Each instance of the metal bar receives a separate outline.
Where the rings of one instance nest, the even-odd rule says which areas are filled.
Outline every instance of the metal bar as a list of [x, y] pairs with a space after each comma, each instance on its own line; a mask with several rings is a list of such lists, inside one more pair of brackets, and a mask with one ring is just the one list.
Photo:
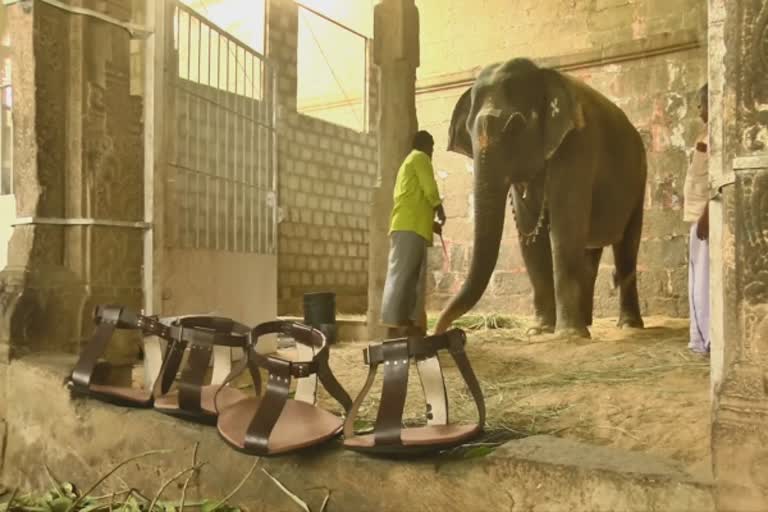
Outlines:
[[[249, 147], [249, 153], [250, 185], [255, 184], [257, 176], [258, 168], [255, 161], [258, 153], [258, 142], [257, 135], [260, 129], [258, 124], [249, 123], [250, 128]], [[254, 252], [254, 213], [253, 194], [249, 192], [249, 224], [250, 228], [249, 245], [249, 252]], [[250, 100], [250, 117], [255, 118], [256, 98], [256, 83], [254, 79], [251, 83], [251, 89], [252, 97]], [[255, 58], [251, 54], [251, 65], [252, 75], [255, 79]]]
[[[6, 128], [6, 110], [4, 102], [5, 100], [1, 95], [5, 92], [0, 90], [0, 195], [6, 195], [5, 188], [3, 185], [4, 179], [4, 172], [6, 168], [5, 164], [7, 159], [6, 157], [5, 138], [4, 136]], [[0, 59], [0, 64], [5, 65], [5, 61]], [[9, 174], [13, 171], [9, 169]], [[9, 190], [9, 195], [13, 190]], [[10, 182], [10, 175], [9, 180]]]
[[163, 136], [165, 119], [163, 115], [164, 107], [165, 81], [164, 64], [167, 57], [167, 21], [173, 27], [173, 19], [168, 21], [164, 2], [161, 6], [150, 0], [145, 0], [146, 17], [144, 21], [157, 28], [154, 34], [145, 42], [143, 67], [144, 75], [144, 98], [143, 102], [144, 114], [144, 222], [149, 226], [143, 237], [143, 264], [142, 283], [143, 305], [146, 312], [151, 315], [155, 313], [156, 305], [154, 298], [155, 280], [154, 232], [151, 230], [155, 215], [156, 173], [162, 174], [162, 152], [165, 147], [165, 140]]
[[[195, 248], [200, 248], [200, 220], [201, 216], [200, 207], [202, 201], [200, 197], [202, 188], [201, 185], [201, 176], [197, 175], [195, 181], [194, 205], [195, 209], [194, 221], [195, 233]], [[207, 144], [207, 139], [201, 140], [201, 134], [202, 128], [201, 126], [202, 116], [200, 112], [200, 102], [196, 100], [196, 117], [194, 121], [196, 137], [195, 136], [196, 158], [196, 167], [200, 169], [201, 158], [204, 151], [203, 144]], [[202, 54], [202, 25], [198, 19], [197, 81], [198, 84], [202, 86], [201, 64]]]
[[[220, 118], [220, 114], [219, 107], [220, 101], [214, 103], [215, 126], [214, 131], [215, 146], [214, 165], [215, 174], [216, 178], [214, 182], [215, 187], [214, 214], [213, 230], [214, 234], [214, 246], [217, 251], [220, 247], [220, 231], [219, 227], [220, 213], [220, 182], [219, 178], [221, 174], [220, 163], [220, 147], [219, 140], [221, 131], [219, 122]], [[216, 31], [216, 84], [215, 99], [220, 100], [221, 94], [221, 35]]]
[[307, 11], [337, 26], [343, 29], [364, 39], [368, 39], [368, 36], [365, 35], [343, 24], [336, 20], [325, 15], [320, 12], [305, 5], [299, 2], [295, 2], [298, 7]]
[[32, 217], [19, 217], [11, 222], [11, 226], [32, 225], [51, 225], [74, 226], [97, 226], [118, 227], [122, 228], [147, 230], [152, 228], [153, 224], [149, 222], [139, 221], [122, 221], [107, 219], [81, 218]]
[[[191, 196], [190, 177], [191, 173], [185, 173], [185, 184], [184, 233], [184, 240], [183, 244], [186, 248], [190, 245], [191, 231], [191, 207], [190, 202]], [[192, 126], [192, 100], [190, 95], [187, 95], [187, 99], [186, 120], [187, 124], [186, 130], [186, 143], [185, 154], [187, 165], [192, 167], [192, 159], [191, 155], [192, 149], [192, 142], [191, 138]], [[187, 41], [186, 45], [187, 59], [187, 80], [191, 82], [191, 53], [192, 43], [191, 39], [192, 29], [192, 17], [188, 15], [187, 30]]]
[[[205, 248], [210, 250], [211, 244], [211, 215], [210, 184], [211, 178], [209, 172], [205, 180]], [[210, 169], [210, 156], [211, 152], [210, 144], [212, 139], [211, 134], [210, 102], [204, 102], [206, 115], [206, 141], [209, 145], [206, 149], [206, 169]], [[212, 65], [211, 56], [211, 51], [212, 43], [210, 27], [207, 27], [207, 48], [208, 52], [207, 69], [207, 76], [208, 94], [211, 94], [212, 83], [211, 76], [211, 69]]]
[[[239, 239], [238, 232], [239, 223], [238, 214], [239, 212], [238, 203], [240, 187], [233, 187], [233, 250], [237, 252]], [[235, 117], [233, 120], [233, 136], [234, 140], [233, 155], [233, 175], [236, 180], [239, 172], [238, 159], [238, 147], [240, 140], [239, 119]], [[239, 74], [238, 70], [239, 48], [236, 44], [234, 55], [235, 60], [234, 65], [234, 93], [232, 96], [232, 101], [234, 106], [234, 110], [239, 111], [237, 107], [239, 100]]]
[[[8, 113], [12, 114], [8, 116], [9, 122], [9, 131], [11, 135], [11, 140], [9, 146], [9, 160], [10, 164], [9, 166], [10, 188], [10, 192], [14, 193], [15, 182], [14, 171], [13, 173], [14, 165], [13, 166], [14, 158], [14, 145], [13, 141], [14, 127], [13, 117], [11, 108]], [[11, 68], [11, 73], [13, 72]]]
[[[262, 183], [267, 167], [268, 148], [266, 131], [260, 127], [258, 135], [258, 148], [259, 154], [258, 158], [257, 185], [258, 190], [256, 201], [257, 243], [257, 252], [263, 255], [264, 227], [264, 218], [265, 220], [263, 187]], [[266, 113], [266, 101], [263, 99], [260, 106], [259, 116], [261, 119], [261, 127], [267, 118]]]
[[[250, 188], [258, 189], [263, 190], [269, 190], [268, 188], [255, 186], [239, 180], [232, 178], [222, 177], [217, 178], [223, 182], [227, 182], [233, 186], [246, 186]], [[170, 162], [169, 161], [169, 165], [184, 172], [192, 174], [206, 174], [205, 170], [201, 170], [185, 167], [176, 163]]]
[[[231, 109], [227, 109], [224, 105], [220, 105], [216, 102], [197, 93], [183, 86], [179, 86], [179, 89], [188, 94], [194, 97], [198, 100], [204, 102], [208, 102], [220, 107], [226, 110], [231, 114], [238, 117], [242, 118], [252, 123], [260, 123], [259, 119], [255, 119], [248, 117], [248, 116]], [[262, 125], [268, 128], [272, 127], [268, 124], [264, 124]]]
[[279, 94], [278, 87], [278, 76], [277, 69], [271, 69], [273, 82], [271, 104], [272, 104], [271, 121], [273, 128], [271, 132], [272, 139], [271, 142], [271, 150], [272, 160], [271, 164], [272, 180], [273, 203], [272, 220], [272, 241], [271, 254], [277, 254], [277, 228], [279, 199], [278, 176], [277, 172], [278, 164], [278, 145], [277, 132], [278, 124], [277, 110]]
[[[248, 124], [240, 117], [242, 123], [241, 140], [241, 176], [244, 183], [247, 183], [247, 140]], [[246, 253], [247, 241], [247, 219], [246, 215], [247, 211], [245, 187], [241, 187], [240, 191], [241, 199], [241, 250]], [[243, 60], [243, 65], [242, 69], [243, 75], [243, 95], [238, 98], [241, 106], [240, 110], [244, 110], [248, 107], [246, 102], [249, 101], [247, 95], [247, 52], [242, 48]]]
[[[230, 211], [229, 192], [226, 180], [224, 183], [224, 201], [226, 212], [224, 219], [224, 236], [225, 238], [224, 247], [225, 251], [230, 249], [229, 240]], [[225, 110], [224, 115], [225, 126], [224, 127], [224, 170], [226, 179], [229, 179], [229, 133], [230, 129], [229, 122], [229, 118]], [[230, 71], [229, 67], [230, 61], [230, 40], [226, 38], [226, 83], [225, 102], [229, 103], [230, 88], [229, 84], [230, 76]]]
[[367, 38], [364, 42], [364, 74], [363, 78], [364, 82], [363, 87], [364, 94], [363, 95], [363, 123], [362, 132], [365, 133], [369, 132], [370, 126], [370, 102], [371, 98], [370, 91], [370, 82], [369, 78], [370, 64], [369, 54], [370, 50], [370, 42]]
[[256, 55], [263, 60], [267, 60], [266, 56], [261, 52], [253, 48], [246, 43], [238, 39], [234, 36], [230, 34], [223, 28], [205, 18], [203, 18], [193, 9], [184, 4], [178, 3], [179, 9], [196, 18], [202, 19], [204, 23], [219, 33], [226, 33], [228, 39], [245, 48], [250, 52]]

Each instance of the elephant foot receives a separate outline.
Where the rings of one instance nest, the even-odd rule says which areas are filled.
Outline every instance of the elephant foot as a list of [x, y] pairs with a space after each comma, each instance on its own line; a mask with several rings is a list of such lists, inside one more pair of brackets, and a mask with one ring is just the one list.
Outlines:
[[557, 329], [555, 331], [558, 336], [566, 339], [581, 338], [586, 339], [590, 339], [591, 335], [587, 327], [563, 327]]
[[644, 329], [644, 323], [641, 317], [637, 316], [624, 316], [622, 315], [617, 322], [617, 327], [621, 328], [625, 328]]
[[553, 325], [548, 325], [540, 324], [531, 327], [527, 329], [526, 334], [528, 336], [536, 336], [544, 334], [549, 334], [554, 333], [555, 329]]

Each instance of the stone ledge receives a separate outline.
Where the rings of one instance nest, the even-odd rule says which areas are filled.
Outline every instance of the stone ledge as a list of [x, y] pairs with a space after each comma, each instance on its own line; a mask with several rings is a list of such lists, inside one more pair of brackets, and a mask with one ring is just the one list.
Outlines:
[[[591, 446], [547, 436], [538, 436], [508, 443], [487, 457], [459, 460], [442, 458], [399, 462], [370, 458], [340, 449], [337, 442], [296, 455], [261, 460], [259, 464], [317, 511], [327, 489], [331, 491], [330, 507], [335, 511], [478, 510], [541, 511], [714, 511], [711, 485], [686, 474], [672, 463], [641, 454]], [[123, 409], [88, 400], [72, 402], [60, 383], [75, 359], [63, 356], [37, 356], [11, 362], [8, 379], [10, 401], [7, 418], [7, 445], [2, 474], [4, 485], [39, 488], [49, 485], [42, 466], [45, 462], [59, 478], [74, 479], [78, 485], [89, 485], [118, 462], [147, 450], [170, 449], [173, 454], [143, 458], [119, 470], [117, 477], [151, 495], [165, 479], [190, 465], [192, 448], [199, 442], [199, 460], [209, 461], [188, 491], [189, 500], [221, 497], [234, 488], [256, 459], [232, 451], [219, 439], [215, 429], [185, 423], [151, 411]], [[293, 503], [260, 471], [255, 472], [233, 500], [253, 511], [292, 510]], [[179, 490], [173, 487], [169, 499], [178, 497]], [[113, 487], [121, 480], [112, 478]]]

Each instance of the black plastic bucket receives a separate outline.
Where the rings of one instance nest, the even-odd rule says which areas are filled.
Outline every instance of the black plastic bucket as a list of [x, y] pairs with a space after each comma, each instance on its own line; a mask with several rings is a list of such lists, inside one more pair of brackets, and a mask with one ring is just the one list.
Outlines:
[[304, 307], [304, 323], [321, 330], [326, 336], [329, 343], [336, 343], [336, 306], [335, 302], [336, 296], [334, 292], [305, 293], [303, 297]]

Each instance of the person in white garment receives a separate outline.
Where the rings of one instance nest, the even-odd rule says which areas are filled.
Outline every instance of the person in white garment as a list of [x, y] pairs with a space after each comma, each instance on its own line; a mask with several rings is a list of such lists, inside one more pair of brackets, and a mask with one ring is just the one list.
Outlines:
[[708, 171], [708, 86], [704, 85], [699, 92], [699, 113], [704, 125], [697, 139], [688, 171], [686, 177], [684, 189], [684, 221], [690, 224], [689, 247], [689, 277], [690, 339], [688, 347], [693, 352], [705, 354], [709, 353], [710, 347], [709, 320], [709, 215], [708, 206], [709, 194]]

